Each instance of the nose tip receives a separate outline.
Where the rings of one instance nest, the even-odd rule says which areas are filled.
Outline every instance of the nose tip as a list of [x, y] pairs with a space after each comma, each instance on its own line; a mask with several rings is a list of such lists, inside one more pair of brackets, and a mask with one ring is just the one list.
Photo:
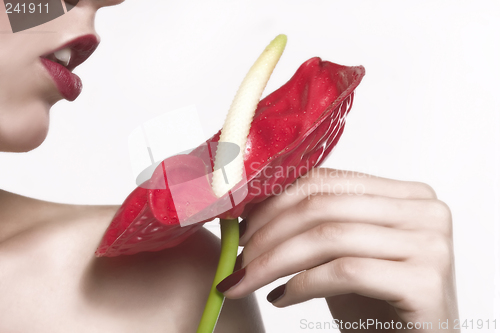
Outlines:
[[96, 1], [100, 9], [101, 8], [103, 7], [114, 6], [122, 3], [126, 0], [103, 0], [99, 1]]
[[[126, 0], [91, 0], [97, 8], [100, 8], [104, 7], [117, 5], [122, 3]], [[67, 11], [69, 11], [76, 6], [77, 6], [80, 1], [81, 0], [64, 0], [64, 4], [66, 7]]]

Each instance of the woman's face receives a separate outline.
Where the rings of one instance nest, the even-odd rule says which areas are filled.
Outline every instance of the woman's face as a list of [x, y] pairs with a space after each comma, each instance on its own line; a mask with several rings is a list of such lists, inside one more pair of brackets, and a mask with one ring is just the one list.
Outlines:
[[73, 69], [88, 58], [98, 45], [99, 39], [94, 28], [95, 13], [99, 8], [120, 3], [124, 0], [80, 0], [77, 6], [65, 14], [49, 22], [24, 31], [12, 33], [10, 22], [4, 6], [4, 2], [0, 0], [0, 151], [22, 152], [31, 150], [39, 146], [44, 140], [47, 134], [49, 123], [49, 111], [52, 105], [63, 98], [72, 101], [79, 95], [82, 85], [80, 79], [72, 73]]

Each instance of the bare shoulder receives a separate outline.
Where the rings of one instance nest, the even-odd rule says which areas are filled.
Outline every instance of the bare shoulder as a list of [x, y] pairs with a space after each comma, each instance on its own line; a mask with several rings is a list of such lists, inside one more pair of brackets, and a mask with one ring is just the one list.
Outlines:
[[[18, 230], [5, 240], [0, 240], [0, 261], [3, 268], [0, 272], [0, 292], [3, 296], [0, 302], [0, 330], [51, 332], [194, 332], [204, 307], [215, 270], [220, 249], [219, 239], [205, 229], [200, 230], [177, 247], [163, 251], [111, 258], [95, 258], [94, 252], [118, 206], [86, 206], [54, 205], [20, 200], [17, 198], [16, 209], [35, 209], [36, 213], [20, 214], [19, 219], [35, 219], [38, 213], [39, 221], [24, 222], [27, 227]], [[255, 299], [251, 296], [245, 299], [226, 301], [216, 332], [264, 332]], [[10, 224], [9, 230], [15, 230], [15, 223], [1, 222], [0, 228]], [[6, 202], [5, 194], [0, 194], [0, 201]], [[12, 215], [3, 215], [3, 222]], [[23, 320], [28, 312], [30, 321]]]

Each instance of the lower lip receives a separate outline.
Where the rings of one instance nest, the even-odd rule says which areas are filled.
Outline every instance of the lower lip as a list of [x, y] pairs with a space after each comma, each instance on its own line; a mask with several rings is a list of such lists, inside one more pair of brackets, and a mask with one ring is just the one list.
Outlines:
[[69, 101], [74, 101], [78, 97], [81, 92], [82, 88], [82, 83], [80, 78], [76, 75], [72, 73], [62, 65], [44, 58], [40, 58], [43, 64], [47, 70], [54, 81], [58, 90], [65, 99]]

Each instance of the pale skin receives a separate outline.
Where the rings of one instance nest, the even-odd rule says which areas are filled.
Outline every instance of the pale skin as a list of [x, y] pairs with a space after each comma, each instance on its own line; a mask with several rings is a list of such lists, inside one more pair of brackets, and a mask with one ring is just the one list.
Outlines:
[[[247, 229], [241, 240], [246, 275], [239, 285], [230, 290], [215, 332], [263, 332], [264, 328], [252, 292], [279, 277], [301, 272], [288, 282], [284, 296], [272, 304], [282, 307], [325, 296], [334, 318], [351, 321], [363, 318], [400, 321], [432, 321], [458, 318], [454, 279], [451, 214], [445, 204], [439, 201], [431, 188], [424, 184], [371, 177], [359, 178], [349, 174], [332, 177], [328, 168], [318, 174], [300, 179], [293, 186], [323, 181], [331, 185], [351, 183], [363, 185], [366, 191], [359, 196], [293, 191], [269, 199], [252, 208], [247, 217]], [[204, 228], [177, 247], [159, 252], [112, 258], [94, 258], [94, 252], [118, 206], [77, 206], [39, 201], [0, 190], [0, 332], [7, 332], [192, 332], [196, 330], [215, 270], [220, 246], [217, 238]], [[95, 34], [94, 17], [98, 8], [119, 4], [121, 0], [80, 0], [78, 6], [67, 14], [30, 30], [57, 31], [52, 34], [0, 34], [0, 151], [25, 152], [36, 148], [44, 141], [48, 130], [50, 107], [63, 98], [39, 61], [40, 56], [79, 36]], [[4, 8], [0, 4], [0, 31], [10, 30]]]
[[[94, 253], [118, 206], [77, 206], [39, 201], [0, 190], [0, 306], [0, 332], [79, 333], [194, 332], [200, 319], [216, 268], [220, 249], [220, 240], [204, 228], [177, 247], [156, 253], [147, 253], [116, 258], [95, 258]], [[94, 18], [98, 8], [118, 4], [122, 0], [80, 0], [77, 6], [68, 13], [54, 20], [33, 28], [27, 33], [0, 33], [0, 151], [13, 152], [25, 152], [37, 148], [45, 139], [49, 125], [50, 107], [63, 98], [38, 58], [78, 37], [91, 34], [97, 36], [94, 26]], [[254, 295], [241, 300], [225, 302], [215, 333], [264, 332]], [[0, 2], [0, 32], [10, 31], [10, 25], [2, 2]], [[51, 30], [55, 33], [35, 33]]]
[[[202, 313], [217, 263], [220, 241], [209, 232], [203, 229], [175, 248], [159, 252], [112, 258], [95, 258], [94, 252], [117, 207], [113, 206], [74, 206], [44, 202], [0, 191], [0, 294], [0, 332], [74, 333], [103, 332], [119, 333], [154, 332], [194, 332]], [[264, 332], [255, 300], [253, 296], [241, 300], [225, 302], [216, 332]]]
[[[247, 228], [239, 242], [243, 247], [242, 264], [246, 272], [242, 280], [224, 294], [228, 298], [237, 299], [281, 277], [299, 273], [288, 281], [283, 296], [272, 303], [278, 307], [285, 307], [314, 298], [325, 298], [334, 318], [356, 323], [361, 319], [376, 319], [387, 322], [416, 323], [432, 323], [434, 329], [419, 329], [414, 332], [436, 332], [440, 321], [453, 323], [458, 317], [455, 284], [451, 213], [446, 204], [439, 200], [431, 187], [422, 183], [391, 180], [358, 173], [316, 168], [295, 183], [282, 194], [271, 198], [253, 208], [246, 218]], [[447, 330], [441, 328], [440, 332], [456, 332], [451, 324]]]

